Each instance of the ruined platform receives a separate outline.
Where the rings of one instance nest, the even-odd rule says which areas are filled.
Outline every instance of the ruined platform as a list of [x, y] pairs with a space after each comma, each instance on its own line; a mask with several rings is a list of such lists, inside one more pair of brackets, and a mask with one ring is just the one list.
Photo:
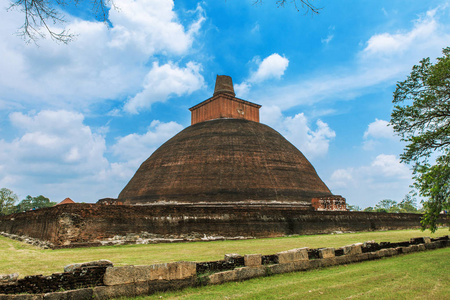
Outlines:
[[[244, 205], [239, 206], [202, 204], [158, 204], [146, 206], [79, 204], [63, 205], [0, 217], [0, 231], [18, 235], [24, 235], [51, 243], [56, 247], [74, 247], [96, 245], [115, 237], [133, 234], [147, 233], [172, 239], [183, 238], [190, 235], [230, 238], [243, 237], [255, 237], [259, 238], [301, 234], [324, 234], [339, 231], [366, 231], [420, 228], [420, 214], [397, 214], [336, 211], [312, 211], [302, 206], [282, 204], [264, 205]], [[446, 224], [449, 218], [445, 216], [446, 220], [440, 220]]]

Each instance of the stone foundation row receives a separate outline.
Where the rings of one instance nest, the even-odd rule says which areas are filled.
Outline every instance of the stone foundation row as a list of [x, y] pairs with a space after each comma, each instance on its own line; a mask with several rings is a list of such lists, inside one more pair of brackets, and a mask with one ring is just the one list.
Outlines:
[[[252, 254], [241, 256], [237, 254], [226, 254], [224, 260], [212, 262], [178, 262], [145, 266], [133, 266], [113, 267], [109, 261], [101, 261], [70, 265], [65, 267], [65, 273], [54, 274], [49, 276], [28, 276], [15, 282], [0, 283], [0, 290], [9, 294], [0, 294], [0, 300], [7, 299], [40, 299], [52, 300], [75, 299], [111, 299], [125, 296], [132, 297], [151, 294], [162, 291], [182, 289], [186, 287], [221, 284], [226, 282], [247, 280], [253, 278], [314, 269], [378, 259], [397, 255], [446, 247], [450, 246], [449, 235], [440, 238], [432, 239], [427, 237], [415, 238], [407, 242], [393, 243], [381, 243], [369, 242], [350, 245], [339, 248], [321, 248], [317, 249], [299, 248], [281, 252], [271, 255]], [[50, 284], [52, 278], [64, 278], [84, 283], [78, 289], [59, 292], [28, 294], [17, 294], [31, 291], [25, 289], [26, 284], [43, 285], [46, 281], [38, 281], [44, 278]], [[85, 273], [96, 278], [96, 282], [89, 282], [88, 278], [82, 279]], [[98, 272], [102, 267], [104, 271], [101, 275], [101, 283], [98, 282]], [[96, 271], [95, 276], [92, 275], [93, 267]]]

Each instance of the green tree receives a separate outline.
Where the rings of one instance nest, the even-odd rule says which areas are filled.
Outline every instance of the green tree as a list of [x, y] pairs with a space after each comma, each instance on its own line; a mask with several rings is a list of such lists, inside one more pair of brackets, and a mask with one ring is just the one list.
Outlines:
[[6, 188], [1, 188], [0, 191], [0, 215], [6, 215], [12, 213], [14, 210], [14, 205], [18, 198], [16, 194], [12, 191]]
[[425, 213], [422, 219], [422, 229], [430, 228], [433, 233], [437, 228], [437, 222], [440, 212], [450, 208], [450, 83], [450, 46], [443, 49], [443, 56], [438, 58], [434, 65], [429, 58], [422, 59], [419, 65], [414, 66], [411, 73], [405, 81], [397, 83], [393, 101], [395, 105], [391, 117], [390, 123], [395, 131], [407, 144], [401, 156], [401, 161], [412, 165], [415, 182], [414, 186], [419, 195], [425, 198], [423, 205]]
[[412, 197], [410, 195], [406, 195], [404, 199], [398, 204], [399, 212], [406, 213], [415, 213], [419, 212], [416, 205], [416, 200]]
[[56, 205], [56, 202], [52, 202], [47, 198], [41, 195], [31, 198], [33, 199], [32, 203], [33, 205], [36, 209], [41, 208], [50, 207]]
[[373, 207], [367, 207], [362, 211], [367, 212], [374, 212], [375, 211]]
[[378, 202], [375, 207], [375, 211], [380, 212], [398, 212], [397, 202], [393, 200], [389, 199], [385, 199]]
[[33, 209], [37, 209], [54, 206], [57, 203], [51, 201], [47, 198], [41, 195], [36, 197], [31, 197], [29, 194], [27, 197], [20, 202], [17, 206], [17, 211], [21, 212], [26, 211]]
[[19, 203], [16, 210], [17, 212], [21, 212], [26, 211], [32, 209], [32, 203], [31, 205], [32, 199], [32, 197], [28, 195], [27, 197], [20, 202]]
[[351, 205], [347, 203], [347, 209], [350, 211], [360, 211], [362, 210], [359, 206], [355, 205]]

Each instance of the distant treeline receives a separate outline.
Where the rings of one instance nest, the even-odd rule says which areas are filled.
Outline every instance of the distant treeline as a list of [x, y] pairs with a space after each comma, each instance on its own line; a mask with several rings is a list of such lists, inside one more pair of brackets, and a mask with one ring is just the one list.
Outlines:
[[51, 202], [48, 198], [41, 195], [34, 197], [29, 195], [24, 199], [17, 204], [18, 198], [16, 194], [12, 191], [6, 188], [0, 188], [0, 215], [4, 215], [32, 210], [38, 209], [46, 207], [50, 207], [56, 205], [56, 202]]
[[380, 201], [373, 207], [367, 207], [363, 209], [357, 205], [353, 205], [347, 204], [348, 211], [353, 211], [376, 212], [399, 213], [422, 213], [424, 212], [423, 208], [417, 208], [416, 200], [409, 195], [408, 195], [399, 203], [390, 199], [385, 199]]

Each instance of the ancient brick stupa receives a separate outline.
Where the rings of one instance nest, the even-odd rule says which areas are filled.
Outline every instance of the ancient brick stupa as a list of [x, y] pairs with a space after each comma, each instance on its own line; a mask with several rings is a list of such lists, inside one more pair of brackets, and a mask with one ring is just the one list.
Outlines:
[[311, 207], [312, 198], [332, 199], [331, 192], [317, 174], [314, 168], [301, 152], [276, 131], [268, 126], [259, 123], [259, 110], [261, 106], [235, 97], [232, 81], [230, 76], [217, 76], [214, 93], [212, 97], [190, 108], [192, 116], [191, 125], [176, 135], [160, 147], [142, 164], [133, 177], [119, 195], [118, 200], [126, 204], [191, 203], [219, 204], [218, 203], [266, 204], [277, 203], [303, 205]]
[[122, 238], [126, 243], [133, 242], [132, 237], [140, 242], [240, 239], [254, 237], [271, 237], [298, 234], [315, 234], [339, 231], [358, 231], [420, 228], [420, 214], [384, 214], [346, 211], [345, 199], [332, 194], [303, 154], [272, 128], [259, 123], [259, 110], [261, 106], [235, 97], [231, 78], [227, 76], [218, 76], [213, 96], [191, 108], [192, 124], [157, 149], [140, 167], [117, 199], [107, 198], [99, 200], [97, 204], [81, 203], [62, 205], [0, 217], [0, 232], [27, 236], [51, 242], [57, 247], [76, 247], [80, 246], [114, 244]]

